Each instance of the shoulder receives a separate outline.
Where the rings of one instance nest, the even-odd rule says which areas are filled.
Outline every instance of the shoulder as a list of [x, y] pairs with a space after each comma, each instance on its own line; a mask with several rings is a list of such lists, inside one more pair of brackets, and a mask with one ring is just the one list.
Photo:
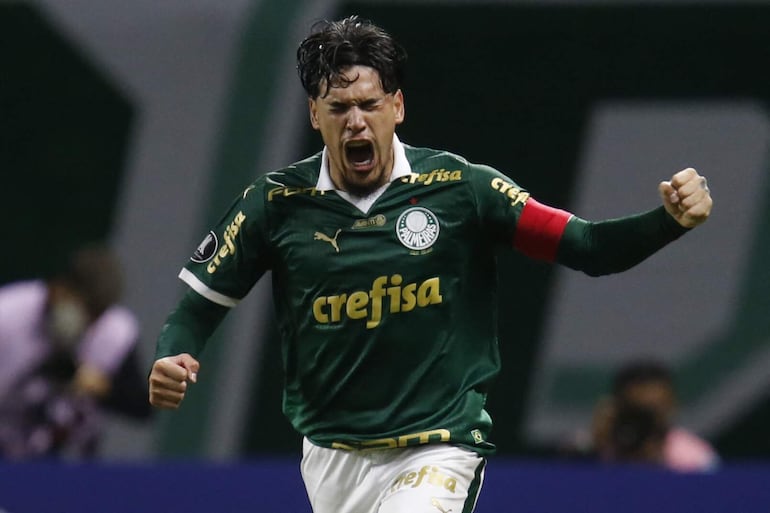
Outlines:
[[44, 280], [31, 280], [13, 283], [0, 287], [0, 318], [4, 323], [10, 321], [28, 318], [35, 318], [41, 312], [45, 305], [47, 297], [47, 288]]
[[243, 199], [270, 201], [278, 197], [290, 196], [299, 192], [313, 190], [318, 181], [321, 164], [321, 152], [285, 167], [268, 172], [260, 176], [245, 189], [242, 195]]
[[405, 153], [414, 173], [420, 174], [429, 173], [435, 170], [456, 171], [460, 171], [465, 179], [479, 178], [484, 179], [498, 177], [509, 179], [502, 173], [493, 167], [485, 164], [472, 162], [460, 155], [449, 151], [422, 147], [415, 147], [404, 144]]
[[475, 197], [497, 197], [500, 193], [515, 203], [520, 203], [526, 200], [529, 196], [527, 192], [506, 175], [489, 165], [474, 163], [461, 156], [448, 151], [438, 150], [427, 148], [416, 148], [404, 144], [406, 154], [412, 169], [412, 174], [401, 181], [407, 183], [428, 185], [440, 183], [464, 184], [472, 190]]
[[102, 314], [94, 323], [94, 328], [111, 333], [122, 333], [128, 338], [134, 337], [138, 334], [139, 328], [139, 323], [133, 312], [123, 305], [113, 305], [105, 311]]

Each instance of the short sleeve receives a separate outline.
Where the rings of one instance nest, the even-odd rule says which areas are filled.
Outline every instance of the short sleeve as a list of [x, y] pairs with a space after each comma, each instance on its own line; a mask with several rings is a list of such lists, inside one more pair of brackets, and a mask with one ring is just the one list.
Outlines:
[[565, 228], [572, 215], [568, 212], [545, 205], [532, 198], [528, 192], [502, 173], [489, 166], [471, 166], [471, 175], [476, 196], [478, 212], [482, 225], [498, 243], [515, 249], [532, 258], [540, 260], [554, 261]]
[[205, 235], [188, 262], [181, 271], [179, 277], [198, 293], [213, 302], [228, 307], [233, 307], [242, 299], [270, 266], [269, 247], [267, 243], [267, 221], [264, 180], [260, 179], [248, 187], [235, 199], [226, 213], [212, 229]]
[[483, 165], [471, 164], [468, 171], [468, 175], [471, 181], [475, 197], [477, 212], [482, 227], [499, 243], [506, 245], [512, 244], [518, 222], [524, 207], [529, 197], [529, 193], [507, 176], [491, 167]]

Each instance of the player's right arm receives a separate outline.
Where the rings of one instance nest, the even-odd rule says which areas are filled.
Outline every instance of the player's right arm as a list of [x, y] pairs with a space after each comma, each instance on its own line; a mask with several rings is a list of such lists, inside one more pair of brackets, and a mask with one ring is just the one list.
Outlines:
[[197, 356], [202, 350], [206, 342], [230, 309], [212, 302], [190, 289], [185, 295], [177, 307], [169, 316], [157, 341], [156, 356], [149, 377], [149, 402], [154, 406], [160, 408], [178, 408], [184, 398], [189, 382], [195, 383], [200, 366]]
[[158, 337], [155, 359], [149, 378], [149, 400], [152, 405], [162, 408], [178, 408], [184, 397], [189, 383], [195, 383], [200, 365], [198, 357], [211, 335], [230, 309], [240, 301], [268, 267], [268, 247], [265, 237], [265, 179], [259, 179], [236, 198], [227, 212], [205, 238], [180, 274], [180, 278], [190, 286], [177, 307], [169, 316]]

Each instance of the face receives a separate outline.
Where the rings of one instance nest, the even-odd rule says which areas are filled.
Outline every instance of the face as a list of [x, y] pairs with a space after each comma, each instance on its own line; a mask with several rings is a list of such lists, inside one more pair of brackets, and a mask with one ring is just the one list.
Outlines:
[[49, 299], [47, 320], [49, 332], [55, 342], [62, 347], [70, 349], [76, 345], [88, 326], [90, 319], [85, 303], [81, 297], [63, 285], [52, 284], [49, 290]]
[[[395, 127], [404, 120], [404, 105], [402, 91], [388, 94], [383, 91], [378, 72], [370, 67], [356, 65], [345, 69], [344, 76], [353, 81], [345, 87], [330, 87], [327, 96], [320, 96], [309, 101], [311, 125], [320, 132], [328, 151], [331, 179], [338, 188], [359, 196], [369, 194], [389, 180], [393, 166], [393, 154], [392, 143]], [[323, 83], [320, 91], [326, 91]]]
[[676, 407], [676, 400], [672, 389], [666, 382], [651, 381], [644, 383], [638, 383], [628, 386], [623, 394], [625, 399], [629, 402], [633, 404], [645, 407], [657, 412], [664, 421], [671, 421], [675, 413]]

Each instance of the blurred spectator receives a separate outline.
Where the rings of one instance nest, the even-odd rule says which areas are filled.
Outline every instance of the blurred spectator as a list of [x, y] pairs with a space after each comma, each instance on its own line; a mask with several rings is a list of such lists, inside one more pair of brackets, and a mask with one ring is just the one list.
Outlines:
[[136, 357], [138, 323], [131, 311], [117, 304], [122, 287], [119, 264], [113, 254], [102, 246], [89, 246], [75, 252], [62, 270], [48, 279], [17, 282], [0, 287], [0, 458], [12, 460], [51, 457], [89, 458], [96, 456], [104, 411], [111, 410], [142, 419], [151, 415], [146, 399], [147, 386]]
[[709, 443], [690, 432], [674, 424], [677, 411], [677, 397], [669, 369], [661, 363], [654, 361], [640, 361], [630, 363], [619, 370], [614, 377], [611, 397], [600, 400], [595, 410], [592, 428], [593, 445], [597, 454], [603, 461], [618, 462], [641, 462], [661, 464], [673, 470], [689, 472], [710, 470], [718, 466], [718, 457]]

